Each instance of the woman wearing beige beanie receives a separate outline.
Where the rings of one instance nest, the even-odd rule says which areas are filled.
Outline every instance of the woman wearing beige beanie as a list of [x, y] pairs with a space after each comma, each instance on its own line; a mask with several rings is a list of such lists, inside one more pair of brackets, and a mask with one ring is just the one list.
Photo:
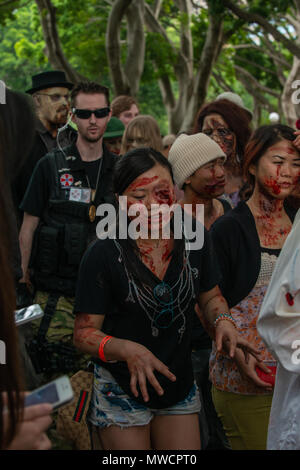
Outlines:
[[225, 175], [224, 164], [226, 160], [226, 155], [219, 146], [219, 145], [203, 133], [199, 133], [192, 135], [181, 134], [173, 144], [169, 153], [169, 160], [173, 169], [175, 181], [179, 188], [184, 190], [183, 198], [178, 202], [182, 205], [191, 204], [194, 217], [196, 213], [196, 204], [204, 204], [204, 224], [207, 230], [210, 228], [214, 221], [227, 211], [231, 209], [230, 205], [226, 201], [218, 199], [224, 192], [226, 182]]
[[[204, 225], [208, 231], [214, 221], [232, 208], [226, 200], [217, 199], [223, 194], [226, 180], [224, 166], [226, 155], [217, 143], [203, 133], [191, 135], [181, 134], [173, 144], [169, 153], [169, 161], [172, 165], [175, 181], [179, 188], [183, 190], [183, 196], [179, 203], [183, 206], [187, 204], [191, 204], [194, 217], [196, 214], [196, 204], [204, 204]], [[212, 400], [211, 391], [211, 384], [208, 377], [208, 364], [211, 351], [211, 340], [203, 328], [196, 314], [194, 320], [192, 348], [192, 359], [194, 374], [199, 389], [204, 412], [200, 411], [200, 426], [204, 448], [213, 449], [221, 449], [228, 448], [227, 440], [221, 423], [217, 416]], [[195, 311], [199, 308], [196, 304]]]

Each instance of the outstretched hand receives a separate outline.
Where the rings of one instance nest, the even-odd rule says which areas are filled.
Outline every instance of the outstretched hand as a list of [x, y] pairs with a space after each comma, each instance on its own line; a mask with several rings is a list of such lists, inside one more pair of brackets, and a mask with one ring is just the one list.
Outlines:
[[243, 351], [245, 358], [247, 364], [249, 359], [249, 354], [255, 357], [258, 362], [260, 361], [259, 357], [260, 351], [254, 347], [246, 340], [241, 336], [238, 333], [236, 329], [233, 324], [229, 321], [224, 319], [218, 322], [215, 333], [215, 340], [218, 353], [223, 349], [228, 353], [231, 358], [234, 358], [237, 347]]
[[130, 341], [126, 341], [124, 347], [125, 349], [124, 353], [128, 367], [131, 376], [130, 385], [131, 390], [135, 397], [139, 396], [137, 385], [139, 386], [144, 401], [147, 402], [149, 398], [147, 387], [147, 380], [153, 387], [158, 395], [163, 395], [164, 391], [154, 374], [155, 370], [167, 377], [172, 382], [176, 381], [176, 376], [170, 371], [168, 367], [155, 356], [147, 348], [140, 344]]

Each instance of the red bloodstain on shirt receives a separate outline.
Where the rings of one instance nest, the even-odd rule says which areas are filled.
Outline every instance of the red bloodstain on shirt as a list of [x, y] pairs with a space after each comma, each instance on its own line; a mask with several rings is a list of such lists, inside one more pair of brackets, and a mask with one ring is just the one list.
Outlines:
[[288, 305], [293, 306], [294, 304], [294, 300], [292, 295], [289, 292], [285, 295]]

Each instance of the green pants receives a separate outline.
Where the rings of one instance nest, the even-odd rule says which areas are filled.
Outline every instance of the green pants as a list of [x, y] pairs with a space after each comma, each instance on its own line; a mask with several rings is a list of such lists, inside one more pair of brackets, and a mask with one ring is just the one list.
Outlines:
[[273, 394], [267, 395], [245, 395], [221, 391], [213, 387], [212, 392], [213, 401], [218, 415], [222, 421], [225, 432], [233, 450], [266, 450], [267, 435], [272, 399]]

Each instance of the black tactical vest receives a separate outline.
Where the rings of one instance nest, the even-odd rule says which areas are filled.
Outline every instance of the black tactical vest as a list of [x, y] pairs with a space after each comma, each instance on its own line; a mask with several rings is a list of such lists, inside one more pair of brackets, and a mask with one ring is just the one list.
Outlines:
[[[33, 269], [33, 283], [38, 290], [44, 290], [48, 292], [57, 292], [69, 296], [75, 296], [77, 276], [80, 262], [89, 242], [96, 237], [96, 221], [91, 219], [96, 207], [101, 203], [113, 202], [113, 195], [111, 189], [112, 171], [108, 172], [104, 182], [106, 189], [102, 188], [100, 196], [96, 196], [94, 204], [69, 200], [71, 188], [79, 188], [75, 184], [80, 176], [80, 182], [85, 179], [84, 173], [72, 170], [72, 166], [68, 160], [76, 158], [71, 156], [67, 157], [60, 150], [56, 150], [52, 153], [55, 157], [50, 160], [51, 164], [51, 173], [49, 177], [51, 181], [51, 190], [47, 208], [35, 233], [30, 265]], [[70, 186], [64, 184], [67, 179]], [[108, 158], [112, 158], [109, 153]]]

